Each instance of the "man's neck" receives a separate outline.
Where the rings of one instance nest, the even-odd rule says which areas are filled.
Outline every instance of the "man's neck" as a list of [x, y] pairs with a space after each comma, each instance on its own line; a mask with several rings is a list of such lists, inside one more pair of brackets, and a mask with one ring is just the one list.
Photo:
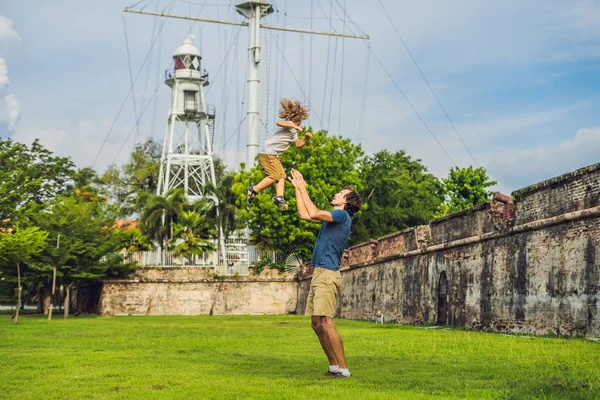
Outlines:
[[333, 209], [334, 210], [344, 210], [344, 207], [346, 206], [342, 205], [336, 205], [338, 206], [334, 206]]

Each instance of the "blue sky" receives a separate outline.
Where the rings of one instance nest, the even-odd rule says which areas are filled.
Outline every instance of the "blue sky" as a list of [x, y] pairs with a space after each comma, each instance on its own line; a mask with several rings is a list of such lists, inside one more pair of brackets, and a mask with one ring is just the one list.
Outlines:
[[[121, 13], [134, 0], [94, 2], [56, 1], [5, 2], [0, 14], [0, 136], [29, 143], [36, 137], [57, 154], [71, 157], [79, 167], [88, 166], [99, 155], [94, 167], [101, 171], [112, 162], [123, 163], [135, 140], [152, 137], [162, 142], [170, 91], [162, 81], [174, 50], [191, 30], [203, 55], [203, 66], [211, 75], [208, 100], [218, 108], [216, 151], [232, 167], [245, 159], [246, 125], [235, 131], [245, 113], [246, 29]], [[600, 160], [600, 2], [592, 1], [486, 1], [465, 0], [458, 2], [381, 0], [474, 157], [499, 182], [498, 189], [505, 193]], [[366, 43], [356, 40], [338, 40], [338, 53], [334, 53], [335, 41], [321, 36], [311, 38], [305, 34], [267, 32], [270, 72], [270, 124], [275, 117], [275, 100], [281, 96], [301, 98], [311, 93], [312, 125], [357, 140], [367, 53]], [[343, 31], [343, 4], [354, 23], [371, 37], [371, 47], [458, 166], [468, 166], [473, 162], [410, 59], [377, 1], [339, 0], [323, 0], [277, 0], [274, 7], [280, 11], [266, 19], [269, 24], [309, 28], [312, 3], [314, 29], [330, 30], [329, 13], [333, 13], [332, 29]], [[381, 149], [404, 150], [422, 160], [434, 174], [442, 178], [453, 165], [405, 101], [374, 58], [370, 56], [364, 129], [361, 142], [368, 155]], [[173, 13], [241, 20], [227, 0], [143, 0], [137, 5], [148, 11], [169, 7]], [[140, 73], [134, 92], [139, 110], [148, 105], [139, 122], [139, 136], [133, 131], [135, 119], [132, 98], [126, 104], [101, 152], [100, 147], [130, 87], [129, 64], [134, 74]], [[131, 53], [127, 58], [124, 23]], [[356, 29], [349, 22], [345, 29]]]

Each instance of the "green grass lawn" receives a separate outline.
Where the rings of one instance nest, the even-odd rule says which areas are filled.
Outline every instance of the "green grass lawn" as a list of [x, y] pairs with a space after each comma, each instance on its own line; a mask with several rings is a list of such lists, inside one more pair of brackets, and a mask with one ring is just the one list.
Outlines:
[[39, 316], [22, 316], [18, 325], [13, 325], [7, 315], [0, 315], [0, 399], [73, 399], [77, 398], [170, 399], [412, 399], [435, 398], [510, 399], [543, 398], [600, 399], [600, 344], [582, 339], [572, 340], [521, 337], [456, 330], [444, 330], [340, 320], [336, 323], [344, 340], [351, 376], [348, 380], [323, 377], [328, 365], [306, 317], [292, 316], [94, 317], [59, 318], [50, 322]]

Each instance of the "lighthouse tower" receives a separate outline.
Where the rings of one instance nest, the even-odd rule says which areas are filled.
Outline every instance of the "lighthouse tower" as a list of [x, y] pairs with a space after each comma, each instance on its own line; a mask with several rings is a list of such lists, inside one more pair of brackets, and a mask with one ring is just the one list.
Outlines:
[[201, 58], [199, 50], [193, 44], [193, 38], [190, 34], [176, 50], [173, 57], [173, 69], [165, 71], [165, 82], [172, 90], [169, 110], [161, 160], [157, 194], [164, 195], [172, 188], [184, 188], [188, 201], [194, 202], [206, 197], [205, 188], [207, 184], [216, 185], [213, 155], [214, 122], [215, 118], [214, 110], [207, 106], [205, 99], [204, 87], [208, 85], [208, 75], [205, 71], [201, 74]]

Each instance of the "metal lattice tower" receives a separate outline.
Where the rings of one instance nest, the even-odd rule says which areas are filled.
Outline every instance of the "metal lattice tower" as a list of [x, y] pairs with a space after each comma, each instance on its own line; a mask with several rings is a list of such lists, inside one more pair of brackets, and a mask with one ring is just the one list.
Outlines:
[[172, 90], [171, 99], [161, 161], [157, 194], [164, 195], [172, 188], [184, 188], [187, 199], [192, 203], [205, 197], [205, 188], [207, 184], [216, 185], [213, 155], [214, 123], [214, 106], [210, 112], [205, 101], [204, 87], [208, 85], [208, 74], [199, 72], [201, 59], [199, 51], [193, 44], [193, 37], [189, 35], [177, 49], [174, 56], [174, 69], [165, 72], [165, 82]]

